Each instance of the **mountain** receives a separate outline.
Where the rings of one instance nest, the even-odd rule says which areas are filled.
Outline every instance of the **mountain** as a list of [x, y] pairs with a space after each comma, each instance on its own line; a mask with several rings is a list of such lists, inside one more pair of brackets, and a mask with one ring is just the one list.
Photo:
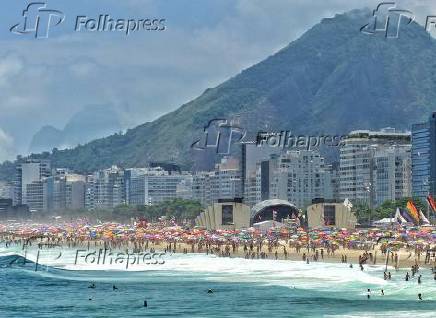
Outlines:
[[143, 166], [150, 161], [169, 161], [192, 167], [194, 158], [191, 144], [203, 134], [203, 127], [213, 118], [237, 118], [242, 126], [252, 134], [259, 130], [290, 130], [295, 134], [343, 134], [355, 129], [378, 129], [386, 126], [407, 129], [414, 123], [421, 121], [436, 109], [436, 45], [423, 28], [415, 23], [401, 26], [399, 39], [385, 38], [383, 33], [370, 35], [360, 32], [360, 28], [369, 22], [371, 15], [370, 10], [355, 10], [343, 14], [339, 14], [332, 18], [325, 18], [295, 41], [273, 55], [214, 88], [208, 89], [199, 97], [183, 105], [175, 111], [126, 132], [95, 140], [85, 145], [66, 150], [58, 150], [49, 155], [56, 166], [68, 167], [81, 171], [90, 171], [116, 164], [124, 166]]
[[50, 126], [44, 126], [33, 137], [28, 151], [35, 153], [52, 150], [54, 148], [69, 148], [77, 146], [79, 144], [83, 144], [95, 139], [112, 134], [114, 132], [121, 130], [121, 125], [118, 112], [113, 105], [89, 105], [73, 115], [71, 119], [67, 123], [63, 130]]
[[29, 148], [29, 152], [35, 153], [50, 150], [63, 144], [64, 138], [63, 131], [49, 125], [46, 125], [41, 128], [33, 137]]

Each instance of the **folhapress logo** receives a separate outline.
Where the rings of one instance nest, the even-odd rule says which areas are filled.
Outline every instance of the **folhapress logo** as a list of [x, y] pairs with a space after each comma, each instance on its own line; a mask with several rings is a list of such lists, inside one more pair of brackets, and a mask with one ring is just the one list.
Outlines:
[[65, 15], [61, 11], [57, 10], [48, 9], [46, 3], [40, 2], [34, 2], [29, 4], [22, 14], [23, 18], [24, 18], [22, 22], [15, 25], [11, 27], [10, 31], [13, 33], [22, 35], [27, 34], [34, 34], [34, 38], [48, 38], [50, 29], [62, 23], [65, 19]]

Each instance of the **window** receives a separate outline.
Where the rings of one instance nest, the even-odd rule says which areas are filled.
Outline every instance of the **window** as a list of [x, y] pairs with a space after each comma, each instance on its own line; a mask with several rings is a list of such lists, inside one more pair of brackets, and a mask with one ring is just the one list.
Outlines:
[[222, 208], [222, 225], [232, 225], [233, 223], [233, 206], [231, 205], [223, 205]]
[[333, 226], [336, 225], [335, 218], [335, 206], [333, 205], [326, 205], [324, 208], [324, 224], [329, 226]]

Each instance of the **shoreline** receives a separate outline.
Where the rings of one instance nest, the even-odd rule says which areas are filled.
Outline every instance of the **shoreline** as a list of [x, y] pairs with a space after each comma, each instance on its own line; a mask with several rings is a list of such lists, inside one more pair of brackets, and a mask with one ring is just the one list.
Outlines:
[[[421, 268], [432, 268], [436, 267], [436, 259], [425, 264], [425, 254], [416, 255], [414, 251], [404, 249], [394, 252], [398, 254], [398, 263], [396, 267], [394, 255], [391, 252], [388, 258], [380, 249], [379, 245], [370, 250], [366, 250], [351, 249], [340, 247], [333, 252], [324, 248], [311, 248], [303, 247], [299, 248], [282, 245], [270, 247], [264, 245], [260, 248], [256, 246], [251, 251], [249, 246], [245, 245], [247, 251], [244, 251], [244, 245], [233, 246], [227, 244], [206, 246], [201, 244], [193, 244], [182, 242], [173, 243], [150, 241], [140, 246], [137, 242], [128, 242], [113, 244], [109, 244], [103, 241], [99, 241], [87, 240], [89, 241], [71, 242], [62, 242], [59, 244], [44, 242], [33, 241], [27, 247], [32, 247], [37, 249], [46, 248], [50, 249], [60, 245], [63, 248], [72, 250], [82, 249], [94, 251], [105, 248], [116, 251], [130, 253], [152, 251], [179, 254], [191, 254], [214, 255], [218, 257], [227, 258], [259, 259], [299, 261], [313, 263], [340, 263], [353, 264], [353, 266], [359, 266], [359, 258], [366, 252], [373, 255], [367, 261], [363, 263], [363, 267], [370, 266], [386, 266], [392, 270], [412, 269], [410, 268], [416, 264]], [[23, 242], [17, 243], [13, 243], [8, 248], [3, 241], [2, 244], [6, 249], [17, 247], [21, 247], [23, 251], [26, 247]]]

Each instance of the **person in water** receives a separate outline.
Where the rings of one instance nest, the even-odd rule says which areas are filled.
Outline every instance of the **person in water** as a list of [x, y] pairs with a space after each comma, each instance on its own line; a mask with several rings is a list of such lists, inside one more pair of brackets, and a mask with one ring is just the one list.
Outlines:
[[367, 289], [367, 299], [370, 299], [371, 291], [370, 289]]
[[213, 292], [213, 290], [212, 289], [208, 289], [207, 293], [210, 294], [214, 293]]
[[114, 285], [113, 284], [113, 289], [114, 291], [119, 289]]
[[96, 287], [95, 283], [93, 283], [89, 286], [88, 287], [88, 288], [95, 289]]
[[385, 290], [381, 289], [381, 295], [384, 296], [384, 291]]
[[419, 292], [418, 297], [419, 300], [424, 300], [422, 298], [422, 294], [420, 293]]

